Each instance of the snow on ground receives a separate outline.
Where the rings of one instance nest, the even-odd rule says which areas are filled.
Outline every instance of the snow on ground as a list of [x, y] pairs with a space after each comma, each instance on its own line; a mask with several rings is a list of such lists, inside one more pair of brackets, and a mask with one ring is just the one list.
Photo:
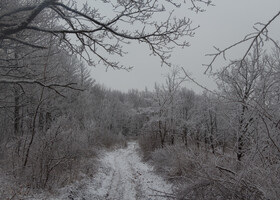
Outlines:
[[121, 149], [117, 149], [113, 151], [105, 153], [101, 160], [101, 165], [96, 175], [92, 178], [86, 178], [81, 181], [60, 190], [61, 195], [59, 197], [51, 198], [49, 199], [76, 200], [148, 200], [172, 199], [172, 193], [171, 184], [166, 183], [163, 178], [155, 174], [151, 166], [142, 162], [137, 150], [139, 148], [137, 142], [129, 142], [127, 148]]

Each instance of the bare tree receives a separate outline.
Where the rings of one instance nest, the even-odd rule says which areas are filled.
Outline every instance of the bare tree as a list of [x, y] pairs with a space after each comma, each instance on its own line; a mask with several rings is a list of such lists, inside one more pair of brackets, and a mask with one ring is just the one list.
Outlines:
[[[155, 0], [133, 1], [108, 1], [104, 0], [99, 2], [109, 8], [112, 17], [106, 17], [105, 13], [100, 13], [97, 7], [91, 7], [86, 3], [80, 8], [74, 0], [63, 1], [57, 0], [46, 0], [36, 1], [30, 0], [22, 1], [14, 5], [9, 4], [0, 11], [0, 39], [3, 44], [11, 43], [11, 41], [37, 48], [46, 48], [48, 47], [28, 38], [18, 38], [16, 34], [28, 31], [35, 33], [41, 33], [50, 34], [60, 39], [61, 44], [66, 48], [70, 49], [73, 53], [77, 53], [89, 62], [89, 64], [95, 64], [101, 62], [108, 67], [119, 68], [130, 68], [115, 61], [109, 60], [108, 55], [115, 55], [122, 56], [126, 53], [122, 46], [133, 41], [146, 44], [150, 49], [152, 54], [160, 57], [162, 63], [169, 64], [167, 60], [170, 57], [171, 51], [175, 46], [185, 47], [189, 45], [184, 38], [187, 36], [192, 36], [196, 27], [192, 26], [191, 20], [186, 18], [178, 18], [173, 14], [174, 9], [181, 6], [185, 1], [179, 1], [167, 0], [159, 2]], [[190, 8], [198, 12], [203, 11], [203, 5], [211, 5], [211, 1], [195, 0], [191, 0]], [[169, 10], [170, 12], [167, 17], [162, 16]], [[51, 19], [56, 22], [56, 25], [48, 21]], [[159, 16], [166, 19], [159, 20]], [[75, 38], [78, 42], [74, 42]]]
[[[233, 48], [238, 46], [243, 43], [247, 43], [248, 45], [247, 49], [246, 49], [244, 54], [241, 59], [240, 57], [240, 62], [241, 66], [245, 61], [246, 63], [246, 59], [254, 50], [256, 54], [260, 54], [262, 53], [258, 51], [263, 47], [264, 47], [266, 43], [270, 42], [270, 45], [274, 46], [276, 48], [280, 49], [279, 42], [278, 44], [277, 39], [272, 38], [269, 33], [269, 26], [278, 19], [279, 19], [280, 15], [280, 11], [279, 11], [267, 22], [264, 23], [260, 22], [254, 23], [256, 24], [252, 27], [255, 31], [251, 33], [246, 35], [244, 38], [237, 42], [225, 48], [221, 49], [217, 47], [214, 46], [214, 47], [216, 51], [215, 53], [211, 53], [206, 55], [212, 57], [211, 62], [208, 64], [202, 64], [207, 67], [205, 71], [205, 73], [212, 70], [213, 65], [217, 59], [217, 58], [221, 56], [226, 60], [226, 55], [229, 50]], [[255, 50], [254, 47], [259, 47]]]

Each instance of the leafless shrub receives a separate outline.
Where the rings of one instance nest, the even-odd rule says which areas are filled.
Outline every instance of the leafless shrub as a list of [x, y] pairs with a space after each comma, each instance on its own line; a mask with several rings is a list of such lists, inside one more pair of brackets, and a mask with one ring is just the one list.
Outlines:
[[139, 145], [141, 149], [141, 151], [143, 155], [144, 160], [146, 160], [150, 159], [150, 156], [152, 152], [159, 148], [160, 148], [161, 144], [160, 139], [158, 136], [156, 132], [151, 131], [150, 133], [142, 134], [138, 139]]
[[101, 129], [96, 129], [95, 131], [94, 138], [95, 136], [94, 141], [95, 145], [96, 145], [100, 147], [104, 147], [108, 149], [111, 149], [117, 147], [125, 147], [127, 146], [127, 142], [125, 138], [122, 134], [116, 134], [104, 129], [100, 130]]
[[[89, 168], [88, 162], [92, 161], [96, 155], [96, 150], [88, 144], [86, 134], [75, 127], [75, 123], [69, 123], [69, 118], [62, 117], [53, 124], [50, 129], [45, 132], [38, 133], [34, 139], [34, 144], [30, 152], [30, 158], [26, 167], [23, 166], [24, 154], [19, 152], [26, 152], [26, 142], [30, 138], [21, 138], [17, 141], [12, 143], [6, 158], [6, 170], [12, 173], [19, 183], [25, 185], [25, 187], [36, 189], [37, 188], [47, 188], [51, 189], [54, 187], [60, 187], [79, 178], [79, 174], [81, 171], [85, 173], [92, 174], [94, 171], [94, 167]], [[80, 134], [77, 134], [78, 130]]]
[[224, 155], [218, 156], [211, 153], [207, 153], [195, 150], [186, 149], [183, 145], [168, 146], [164, 148], [155, 150], [151, 155], [152, 160], [157, 170], [166, 174], [170, 180], [174, 181], [178, 187], [177, 190], [177, 198], [180, 199], [278, 199], [280, 190], [279, 186], [280, 182], [279, 169], [279, 165], [264, 166], [256, 159], [252, 159], [252, 157], [246, 157], [247, 162], [240, 162], [230, 156]]

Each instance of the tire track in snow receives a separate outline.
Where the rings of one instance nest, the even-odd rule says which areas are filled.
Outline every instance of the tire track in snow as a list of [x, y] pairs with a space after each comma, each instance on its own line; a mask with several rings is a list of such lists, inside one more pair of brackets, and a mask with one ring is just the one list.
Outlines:
[[171, 185], [166, 183], [162, 178], [156, 175], [152, 171], [152, 167], [147, 164], [142, 162], [140, 157], [137, 152], [138, 144], [135, 142], [129, 142], [127, 148], [123, 149], [118, 149], [112, 152], [107, 153], [103, 161], [104, 165], [111, 166], [115, 173], [112, 179], [111, 187], [109, 189], [107, 198], [111, 200], [116, 200], [121, 199], [125, 200], [142, 199], [149, 200], [163, 199], [167, 199], [167, 198], [156, 196], [157, 195], [163, 195], [163, 193], [159, 193], [155, 191], [160, 191], [168, 193], [172, 193], [171, 190]]
[[[104, 157], [101, 160], [101, 166], [95, 176], [91, 179], [87, 179], [82, 183], [78, 183], [68, 188], [58, 199], [70, 200], [161, 200], [174, 199], [170, 198], [164, 197], [164, 193], [172, 194], [172, 186], [164, 181], [163, 178], [155, 174], [151, 166], [142, 162], [137, 150], [139, 147], [137, 142], [128, 142], [127, 148], [119, 149], [105, 153]], [[79, 186], [82, 184], [83, 187]]]

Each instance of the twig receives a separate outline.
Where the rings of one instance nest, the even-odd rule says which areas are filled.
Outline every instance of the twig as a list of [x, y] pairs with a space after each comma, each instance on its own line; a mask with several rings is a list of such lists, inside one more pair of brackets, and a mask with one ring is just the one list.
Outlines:
[[219, 170], [228, 172], [234, 175], [236, 175], [236, 173], [228, 169], [218, 166], [215, 167], [219, 169]]
[[169, 198], [177, 198], [173, 195], [175, 194], [169, 193], [165, 193], [167, 192], [157, 190], [150, 187], [147, 187], [151, 190], [159, 193], [165, 194], [163, 195], [158, 194], [156, 195], [148, 195], [151, 196], [159, 196]]
[[165, 195], [148, 195], [150, 196], [154, 196], [167, 198], [171, 198], [176, 199], [176, 197], [175, 196]]
[[[276, 15], [271, 18], [263, 27], [261, 30], [257, 30], [257, 31], [258, 32], [249, 34], [242, 39], [242, 40], [235, 43], [221, 50], [219, 48], [215, 47], [214, 48], [219, 52], [211, 54], [206, 54], [206, 56], [213, 56], [212, 60], [211, 60], [210, 64], [203, 64], [203, 66], [207, 66], [207, 68], [204, 73], [206, 73], [209, 69], [212, 70], [212, 66], [213, 64], [220, 55], [224, 55], [223, 56], [225, 60], [225, 54], [228, 50], [233, 48], [233, 47], [237, 46], [242, 43], [252, 40], [252, 41], [249, 46], [242, 58], [241, 60], [241, 64], [243, 62], [253, 47], [254, 43], [259, 43], [261, 42], [258, 42], [258, 38], [260, 38], [263, 33], [267, 39], [271, 39], [266, 35], [267, 31], [266, 32], [267, 28], [276, 18], [280, 16], [280, 10]], [[272, 42], [274, 42], [273, 39]], [[261, 40], [262, 42], [262, 39]]]
[[221, 96], [219, 95], [215, 92], [209, 89], [204, 86], [203, 86], [196, 81], [192, 78], [191, 78], [189, 74], [188, 76], [188, 74], [182, 66], [183, 73], [184, 71], [185, 76], [198, 86], [207, 91], [217, 96]]

